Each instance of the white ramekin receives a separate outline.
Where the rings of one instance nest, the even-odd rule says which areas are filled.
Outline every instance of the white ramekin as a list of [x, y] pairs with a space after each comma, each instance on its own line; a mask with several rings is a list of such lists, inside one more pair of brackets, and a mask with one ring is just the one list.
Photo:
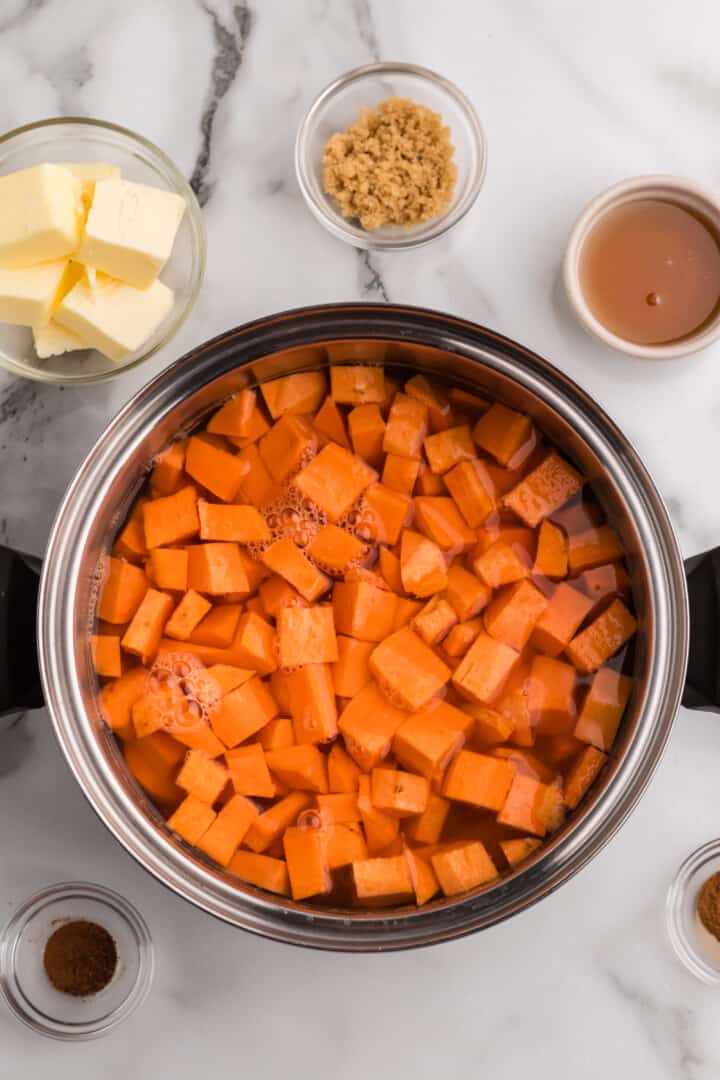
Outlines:
[[720, 236], [720, 198], [713, 192], [692, 181], [667, 175], [648, 175], [621, 181], [600, 194], [587, 205], [576, 222], [571, 234], [565, 256], [563, 270], [565, 287], [571, 306], [584, 327], [612, 348], [637, 357], [653, 359], [667, 359], [685, 356], [706, 347], [720, 338], [720, 310], [696, 332], [674, 342], [659, 344], [642, 344], [626, 340], [611, 332], [592, 313], [581, 288], [579, 269], [583, 246], [591, 230], [607, 212], [629, 202], [641, 199], [664, 199], [686, 208], [706, 220]]

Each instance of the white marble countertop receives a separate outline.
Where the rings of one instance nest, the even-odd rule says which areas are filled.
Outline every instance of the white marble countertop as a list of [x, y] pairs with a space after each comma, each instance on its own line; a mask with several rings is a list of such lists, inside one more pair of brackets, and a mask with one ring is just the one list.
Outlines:
[[[557, 281], [560, 256], [573, 219], [592, 194], [625, 175], [670, 171], [720, 186], [718, 146], [720, 8], [714, 0], [611, 0], [591, 5], [562, 0], [451, 0], [441, 6], [424, 0], [256, 0], [250, 7], [230, 0], [4, 0], [0, 6], [0, 130], [56, 113], [94, 115], [126, 124], [161, 144], [195, 180], [205, 205], [210, 258], [202, 297], [180, 336], [144, 369], [99, 386], [64, 391], [0, 376], [0, 541], [41, 555], [60, 495], [101, 428], [138, 386], [193, 344], [258, 315], [307, 303], [352, 299], [406, 301], [458, 313], [507, 333], [549, 357], [591, 392], [634, 440], [667, 500], [686, 555], [720, 542], [720, 506], [716, 484], [720, 410], [720, 347], [688, 360], [657, 365], [618, 356], [591, 340], [574, 324]], [[580, 875], [532, 910], [488, 932], [430, 950], [377, 957], [318, 954], [266, 942], [216, 922], [169, 893], [138, 867], [96, 819], [61, 758], [42, 710], [0, 739], [0, 922], [29, 891], [60, 879], [92, 879], [122, 891], [145, 913], [157, 946], [157, 976], [150, 1000], [128, 1023], [102, 1042], [68, 1047], [34, 1036], [0, 1008], [0, 1075], [14, 1078], [245, 1077], [431, 1078], [478, 1075], [506, 1080], [559, 1077], [712, 1080], [720, 1071], [717, 993], [687, 976], [672, 954], [663, 929], [664, 891], [682, 857], [720, 830], [714, 754], [720, 755], [720, 723], [709, 715], [681, 713], [666, 756], [645, 798], [618, 836]], [[475, 211], [451, 237], [414, 254], [368, 257], [327, 236], [306, 211], [293, 177], [292, 146], [299, 119], [316, 91], [345, 69], [379, 58], [416, 61], [449, 75], [474, 99], [488, 136], [490, 168]]]

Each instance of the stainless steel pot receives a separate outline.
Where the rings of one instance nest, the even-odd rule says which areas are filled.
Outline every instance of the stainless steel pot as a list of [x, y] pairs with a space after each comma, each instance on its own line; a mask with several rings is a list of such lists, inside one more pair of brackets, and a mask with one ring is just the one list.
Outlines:
[[[260, 320], [222, 335], [179, 360], [139, 392], [108, 427], [82, 465], [59, 510], [49, 541], [39, 599], [38, 644], [45, 697], [61, 747], [78, 781], [99, 816], [132, 855], [162, 882], [206, 911], [246, 929], [289, 943], [351, 951], [401, 949], [447, 940], [492, 925], [540, 900], [584, 866], [615, 833], [638, 801], [662, 754], [684, 687], [689, 638], [688, 602], [683, 564], [663, 501], [631, 444], [591, 398], [547, 361], [504, 337], [463, 320], [420, 309], [382, 305], [349, 304], [302, 309]], [[282, 374], [357, 359], [387, 362], [399, 368], [436, 374], [497, 398], [528, 413], [582, 468], [619, 528], [628, 551], [641, 630], [635, 654], [637, 687], [609, 766], [569, 824], [523, 870], [483, 892], [410, 910], [363, 914], [327, 911], [275, 898], [239, 884], [168, 833], [157, 811], [139, 792], [97, 710], [88, 639], [100, 559], [143, 481], [150, 460], [175, 436], [194, 427], [215, 404], [239, 388]], [[692, 704], [707, 705], [703, 680], [710, 675], [710, 664], [698, 662]]]

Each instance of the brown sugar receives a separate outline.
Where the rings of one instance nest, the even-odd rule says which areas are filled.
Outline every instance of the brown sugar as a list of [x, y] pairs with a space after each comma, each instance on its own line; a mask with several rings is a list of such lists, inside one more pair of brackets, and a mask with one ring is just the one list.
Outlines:
[[705, 881], [698, 895], [697, 908], [698, 915], [703, 925], [716, 939], [720, 940], [720, 872], [716, 872]]
[[335, 198], [343, 217], [357, 218], [364, 229], [373, 230], [385, 225], [414, 226], [443, 214], [450, 205], [457, 175], [450, 129], [443, 125], [440, 115], [409, 99], [390, 97], [374, 108], [362, 108], [356, 122], [343, 132], [334, 134], [326, 144], [323, 160], [323, 183], [325, 192]]

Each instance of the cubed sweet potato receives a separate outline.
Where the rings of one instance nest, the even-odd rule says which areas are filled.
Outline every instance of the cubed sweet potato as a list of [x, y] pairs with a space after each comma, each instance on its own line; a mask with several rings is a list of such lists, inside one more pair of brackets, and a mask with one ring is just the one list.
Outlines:
[[393, 400], [384, 434], [382, 448], [385, 454], [395, 454], [404, 458], [419, 459], [421, 455], [428, 424], [428, 410], [425, 404], [405, 394], [398, 393]]
[[444, 589], [448, 582], [446, 558], [439, 546], [427, 537], [408, 529], [403, 529], [400, 548], [400, 567], [402, 584], [405, 591], [415, 596], [428, 597]]
[[275, 794], [275, 786], [268, 768], [263, 747], [256, 743], [229, 750], [225, 753], [225, 761], [233, 788], [236, 794], [266, 798], [273, 798]]
[[337, 635], [337, 644], [338, 656], [332, 667], [332, 678], [335, 695], [351, 698], [356, 694], [370, 681], [371, 677], [368, 665], [369, 657], [374, 648], [374, 642], [366, 642], [344, 635]]
[[148, 587], [148, 581], [143, 570], [133, 564], [110, 556], [104, 564], [104, 578], [98, 603], [97, 615], [100, 619], [113, 624], [124, 624], [131, 620], [145, 597]]
[[593, 601], [580, 591], [563, 582], [559, 584], [552, 595], [546, 608], [537, 622], [532, 637], [532, 645], [550, 657], [556, 657], [564, 650], [579, 627], [592, 609]]
[[338, 721], [338, 727], [343, 737], [347, 751], [363, 771], [367, 772], [379, 764], [389, 753], [395, 732], [407, 718], [407, 712], [391, 704], [380, 691], [374, 682], [369, 682], [345, 707]]
[[167, 825], [169, 830], [176, 833], [190, 845], [196, 845], [215, 820], [216, 815], [212, 808], [205, 802], [190, 794], [180, 804], [168, 820]]
[[499, 403], [494, 403], [476, 423], [472, 433], [475, 443], [503, 466], [514, 465], [514, 459], [521, 455], [525, 447], [532, 441], [533, 435], [532, 423], [528, 417], [512, 410]]
[[332, 747], [328, 756], [328, 774], [329, 792], [334, 793], [357, 793], [361, 772], [360, 768], [337, 741]]
[[410, 458], [392, 453], [387, 453], [385, 458], [382, 475], [382, 483], [388, 488], [404, 495], [412, 496], [420, 466], [420, 458]]
[[157, 588], [164, 590], [183, 592], [187, 591], [188, 557], [187, 550], [179, 548], [155, 548], [150, 554], [148, 569]]
[[548, 603], [542, 592], [527, 579], [506, 587], [497, 594], [484, 612], [484, 621], [486, 629], [491, 636], [519, 651], [523, 650], [530, 639], [533, 630], [546, 609]]
[[586, 673], [596, 670], [621, 648], [637, 631], [637, 623], [634, 617], [619, 599], [614, 599], [606, 609], [583, 630], [571, 640], [565, 651], [567, 656], [579, 671]]
[[224, 596], [230, 594], [246, 594], [250, 592], [250, 584], [245, 563], [239, 547], [236, 543], [224, 543], [213, 542], [191, 545], [188, 549], [188, 587], [198, 592], [213, 596]]
[[327, 760], [317, 746], [306, 743], [266, 752], [266, 761], [269, 768], [276, 777], [292, 789], [322, 793], [328, 793]]
[[211, 725], [214, 732], [226, 747], [233, 748], [257, 732], [278, 713], [278, 706], [266, 684], [257, 676], [224, 696], [211, 716]]
[[608, 760], [607, 755], [595, 747], [590, 745], [585, 747], [578, 757], [572, 764], [565, 778], [564, 791], [564, 799], [566, 804], [571, 810], [576, 808]]
[[474, 458], [470, 460], [462, 460], [444, 475], [445, 484], [467, 524], [472, 528], [481, 526], [495, 509], [494, 486], [486, 464], [478, 459]]
[[155, 656], [167, 621], [174, 606], [173, 598], [158, 590], [148, 589], [140, 605], [137, 609], [121, 640], [122, 649], [138, 656], [145, 665]]
[[435, 474], [445, 474], [460, 462], [472, 460], [475, 456], [475, 448], [469, 426], [463, 425], [455, 427], [451, 427], [426, 437], [423, 445], [430, 468]]
[[452, 678], [453, 684], [463, 697], [485, 704], [491, 704], [500, 692], [506, 680], [519, 657], [518, 651], [484, 633], [480, 633], [454, 672]]
[[116, 678], [122, 674], [122, 662], [120, 648], [120, 637], [115, 634], [97, 634], [92, 636], [92, 649], [94, 666], [98, 676]]
[[348, 365], [333, 365], [330, 369], [332, 397], [336, 403], [352, 405], [383, 402], [386, 398], [384, 368], [378, 365], [346, 364]]
[[545, 519], [540, 525], [538, 533], [537, 548], [535, 558], [534, 573], [556, 580], [566, 577], [568, 569], [568, 543], [566, 535], [560, 527]]
[[412, 621], [412, 627], [427, 645], [433, 646], [442, 642], [452, 628], [458, 621], [458, 617], [455, 611], [448, 601], [441, 596], [435, 595], [425, 605]]
[[322, 371], [313, 370], [295, 373], [270, 380], [260, 385], [265, 403], [272, 418], [277, 419], [285, 415], [302, 415], [314, 412], [319, 406], [326, 392], [327, 387], [325, 375]]
[[476, 539], [474, 530], [469, 527], [458, 510], [452, 498], [441, 496], [414, 496], [414, 524], [418, 530], [432, 540], [445, 552], [455, 554], [465, 551], [473, 546]]
[[317, 455], [293, 480], [294, 485], [309, 499], [322, 509], [330, 522], [335, 523], [345, 515], [367, 487], [377, 479], [377, 473], [367, 463], [337, 444], [329, 443]]
[[606, 525], [594, 528], [570, 536], [568, 554], [570, 570], [573, 574], [624, 558], [624, 550], [617, 534], [611, 526]]
[[421, 844], [436, 844], [441, 838], [444, 826], [451, 807], [450, 801], [430, 790], [426, 808], [422, 813], [408, 822], [404, 826], [406, 835], [416, 843]]
[[206, 804], [211, 805], [217, 800], [228, 781], [228, 773], [225, 767], [202, 750], [193, 749], [188, 751], [184, 762], [176, 778], [177, 785]]
[[200, 536], [201, 540], [227, 541], [244, 543], [269, 542], [271, 538], [271, 533], [264, 518], [254, 505], [234, 505], [210, 503], [200, 499], [198, 503], [198, 514], [200, 522]]
[[535, 656], [532, 660], [528, 690], [528, 701], [530, 713], [538, 734], [547, 735], [572, 733], [577, 713], [574, 695], [576, 680], [575, 669], [570, 665], [545, 656]]
[[406, 817], [422, 813], [426, 808], [430, 789], [428, 779], [411, 772], [388, 768], [376, 767], [371, 774], [371, 799], [374, 806], [380, 810], [397, 817]]
[[294, 671], [285, 674], [289, 709], [292, 715], [295, 743], [323, 743], [332, 740], [337, 733], [337, 709], [330, 665], [325, 663], [308, 663]]
[[313, 896], [330, 893], [332, 886], [332, 879], [327, 861], [326, 838], [323, 830], [310, 828], [290, 827], [284, 833], [283, 844], [293, 900], [297, 901]]
[[308, 664], [335, 662], [338, 658], [338, 650], [333, 617], [333, 608], [329, 605], [315, 605], [310, 607], [286, 607], [279, 612], [277, 622], [280, 666], [288, 668]]
[[464, 622], [471, 619], [486, 607], [492, 596], [492, 589], [472, 573], [454, 562], [447, 570], [447, 583], [444, 595], [454, 609], [460, 620]]
[[313, 425], [323, 441], [333, 442], [349, 450], [350, 444], [343, 415], [338, 406], [331, 396], [327, 396], [313, 419]]
[[574, 732], [576, 738], [606, 752], [611, 749], [633, 685], [633, 679], [607, 667], [602, 667], [596, 672], [583, 704]]
[[289, 882], [286, 862], [282, 859], [274, 858], [242, 850], [238, 850], [231, 859], [228, 867], [229, 871], [241, 880], [247, 883], [279, 895], [289, 895]]
[[498, 871], [480, 840], [455, 846], [447, 850], [438, 852], [432, 855], [432, 866], [445, 896], [454, 896], [472, 889], [493, 880], [498, 876]]
[[545, 784], [521, 772], [516, 770], [510, 790], [497, 818], [499, 824], [506, 825], [541, 838], [559, 826], [563, 821], [565, 803], [559, 788], [554, 784]]
[[366, 641], [381, 641], [392, 631], [398, 601], [394, 593], [377, 587], [363, 580], [336, 583], [332, 595], [336, 632]]
[[514, 773], [512, 765], [507, 762], [482, 754], [462, 749], [449, 766], [443, 785], [443, 795], [448, 799], [472, 805], [484, 809], [496, 811], [502, 807], [512, 784]]
[[262, 561], [268, 569], [280, 575], [294, 587], [306, 601], [312, 602], [318, 599], [320, 595], [328, 590], [330, 583], [327, 577], [318, 570], [293, 540], [286, 537], [275, 542], [263, 552]]
[[255, 819], [244, 838], [243, 843], [256, 853], [264, 852], [276, 842], [280, 840], [287, 828], [294, 824], [299, 814], [312, 803], [312, 795], [306, 791], [293, 791], [266, 810]]
[[[190, 477], [224, 502], [233, 502], [238, 492], [246, 472], [245, 462], [236, 454], [224, 449], [205, 438], [194, 436], [189, 439], [186, 453], [185, 470]], [[147, 511], [146, 513], [146, 532], [147, 530]]]
[[373, 468], [381, 464], [383, 453], [383, 443], [385, 432], [385, 424], [379, 406], [375, 404], [363, 404], [357, 406], [349, 413], [348, 420], [349, 433], [354, 452]]
[[351, 567], [360, 563], [365, 557], [367, 550], [366, 545], [350, 532], [333, 524], [327, 524], [322, 526], [308, 547], [308, 554], [318, 567], [327, 573], [334, 575], [343, 574]]
[[415, 895], [408, 862], [404, 854], [391, 857], [373, 858], [354, 861], [352, 865], [353, 880], [357, 901], [362, 905], [379, 906], [407, 902]]
[[244, 389], [226, 402], [218, 411], [214, 413], [207, 425], [207, 431], [211, 434], [236, 437], [240, 438], [247, 437], [250, 431], [252, 417], [257, 407], [257, 392], [253, 389]]
[[241, 794], [235, 794], [223, 806], [210, 826], [197, 843], [198, 848], [222, 866], [228, 866], [236, 850], [259, 812], [255, 804]]
[[482, 554], [472, 559], [472, 566], [473, 570], [487, 586], [493, 589], [519, 581], [529, 576], [531, 563], [530, 557], [521, 545], [514, 543], [509, 543], [504, 540], [499, 540], [494, 543]]
[[381, 483], [369, 485], [364, 492], [360, 509], [360, 519], [355, 530], [365, 539], [382, 543], [395, 544], [403, 527], [411, 517], [413, 504], [411, 497], [399, 493]]
[[554, 451], [550, 451], [540, 464], [525, 476], [522, 481], [503, 498], [503, 505], [514, 512], [518, 517], [532, 527], [536, 526], [580, 491], [583, 485], [583, 479], [579, 473]]
[[370, 670], [381, 686], [399, 705], [410, 710], [417, 710], [429, 702], [449, 680], [451, 671], [425, 643], [409, 628], [403, 628], [390, 635], [376, 647], [369, 659]]

